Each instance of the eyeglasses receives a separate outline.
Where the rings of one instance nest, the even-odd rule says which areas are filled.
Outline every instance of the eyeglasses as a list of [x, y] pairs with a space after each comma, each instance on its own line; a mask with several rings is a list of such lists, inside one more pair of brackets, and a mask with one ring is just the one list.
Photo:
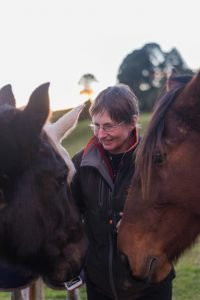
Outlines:
[[121, 122], [116, 124], [103, 124], [105, 125], [94, 124], [92, 123], [89, 125], [91, 129], [95, 132], [98, 132], [100, 129], [101, 128], [106, 132], [112, 132], [118, 127], [124, 124], [124, 121]]

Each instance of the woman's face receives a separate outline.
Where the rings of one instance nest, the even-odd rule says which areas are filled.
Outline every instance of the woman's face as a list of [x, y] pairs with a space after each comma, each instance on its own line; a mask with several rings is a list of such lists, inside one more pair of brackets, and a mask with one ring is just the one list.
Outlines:
[[116, 122], [111, 119], [109, 114], [105, 111], [104, 112], [97, 114], [92, 117], [92, 121], [94, 130], [94, 135], [98, 138], [100, 143], [102, 144], [103, 148], [113, 154], [118, 154], [126, 151], [130, 147], [132, 139], [131, 137], [131, 133], [135, 127], [136, 125], [136, 120], [133, 119], [133, 120], [131, 124], [127, 124], [123, 122], [119, 123]]

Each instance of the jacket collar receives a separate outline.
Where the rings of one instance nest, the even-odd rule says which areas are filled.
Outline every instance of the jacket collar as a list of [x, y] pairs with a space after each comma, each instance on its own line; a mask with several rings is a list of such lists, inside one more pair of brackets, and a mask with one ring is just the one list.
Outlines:
[[[113, 183], [113, 174], [111, 165], [105, 150], [104, 149], [102, 145], [94, 135], [90, 140], [85, 148], [82, 158], [81, 166], [89, 166], [97, 168], [102, 175], [107, 181], [112, 187]], [[138, 130], [136, 127], [133, 131], [133, 138], [131, 146], [127, 150], [124, 154], [131, 152], [137, 147], [139, 141]]]

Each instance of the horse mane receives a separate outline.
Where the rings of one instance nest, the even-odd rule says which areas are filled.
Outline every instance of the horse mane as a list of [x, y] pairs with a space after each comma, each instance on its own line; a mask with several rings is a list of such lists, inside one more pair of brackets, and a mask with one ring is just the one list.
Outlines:
[[167, 91], [165, 86], [158, 100], [154, 109], [152, 117], [148, 127], [136, 151], [135, 170], [134, 181], [141, 185], [141, 189], [144, 200], [147, 198], [148, 193], [151, 183], [151, 179], [152, 169], [154, 165], [154, 160], [156, 153], [161, 153], [159, 154], [164, 155], [164, 144], [163, 133], [165, 125], [165, 116], [168, 111], [174, 100], [181, 92], [187, 83], [191, 80], [192, 76], [190, 75], [182, 75], [171, 78], [176, 84], [171, 90]]

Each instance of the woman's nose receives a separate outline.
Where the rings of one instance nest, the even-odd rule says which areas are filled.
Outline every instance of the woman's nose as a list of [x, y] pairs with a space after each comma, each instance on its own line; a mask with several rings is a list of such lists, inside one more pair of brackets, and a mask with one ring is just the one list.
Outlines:
[[102, 138], [104, 138], [106, 135], [107, 137], [107, 135], [106, 131], [102, 128], [100, 127], [98, 131], [97, 136], [99, 139]]

